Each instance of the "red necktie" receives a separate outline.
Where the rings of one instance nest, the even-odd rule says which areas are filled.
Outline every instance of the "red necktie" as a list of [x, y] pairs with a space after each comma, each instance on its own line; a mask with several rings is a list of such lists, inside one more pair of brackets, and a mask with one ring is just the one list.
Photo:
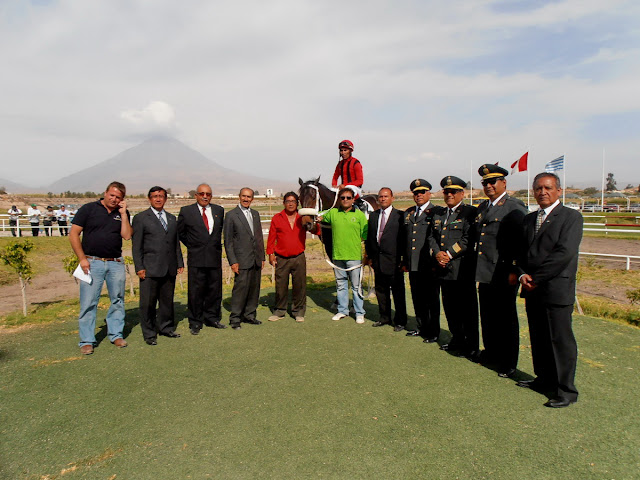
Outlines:
[[209, 231], [209, 224], [208, 219], [206, 213], [206, 208], [203, 208], [202, 213], [202, 215], [205, 227], [207, 231], [208, 233]]

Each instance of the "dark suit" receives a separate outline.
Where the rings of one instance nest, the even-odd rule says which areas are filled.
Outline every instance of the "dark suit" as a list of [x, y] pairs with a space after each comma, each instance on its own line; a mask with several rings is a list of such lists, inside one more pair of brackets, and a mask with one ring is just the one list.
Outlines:
[[256, 320], [256, 312], [258, 305], [260, 289], [261, 271], [265, 257], [264, 248], [264, 242], [259, 214], [256, 210], [250, 209], [253, 222], [253, 233], [250, 227], [246, 217], [239, 205], [228, 213], [224, 229], [224, 243], [229, 265], [238, 264], [239, 268], [239, 273], [235, 275], [231, 301], [231, 307], [230, 324], [234, 326], [238, 325], [243, 321], [251, 321]]
[[[166, 334], [173, 332], [175, 328], [174, 319], [174, 307], [173, 303], [176, 277], [178, 268], [183, 268], [183, 258], [178, 237], [176, 217], [165, 211], [166, 215], [167, 231], [163, 227], [155, 209], [150, 208], [134, 216], [132, 223], [133, 228], [132, 249], [135, 271], [145, 270], [145, 279], [140, 281], [140, 323], [144, 339], [151, 340], [156, 338], [157, 333]], [[156, 315], [156, 302], [159, 308]]]
[[478, 306], [475, 279], [475, 267], [473, 247], [473, 234], [472, 230], [478, 210], [472, 206], [461, 204], [456, 209], [448, 218], [448, 207], [434, 215], [429, 243], [434, 260], [439, 252], [447, 252], [451, 258], [445, 267], [436, 266], [436, 275], [441, 283], [442, 303], [452, 337], [449, 343], [451, 350], [459, 350], [466, 353], [477, 352], [479, 348]]
[[565, 207], [560, 203], [549, 214], [536, 235], [535, 230], [537, 212], [527, 215], [524, 222], [524, 238], [523, 247], [517, 263], [519, 275], [529, 274], [537, 286], [531, 291], [522, 290], [522, 295], [525, 299], [530, 333], [534, 371], [537, 377], [536, 382], [545, 389], [556, 391], [556, 397], [575, 401], [579, 395], [574, 383], [577, 358], [577, 346], [571, 325], [575, 293], [579, 246], [581, 241], [583, 228], [583, 217], [578, 211]]
[[427, 238], [430, 233], [432, 218], [435, 213], [440, 212], [442, 208], [429, 203], [427, 209], [421, 213], [419, 217], [415, 218], [416, 206], [408, 208], [404, 213], [404, 224], [406, 243], [406, 253], [403, 260], [404, 265], [408, 270], [413, 303], [416, 317], [417, 329], [423, 338], [438, 338], [440, 331], [440, 314], [439, 283], [435, 276], [435, 265], [431, 256]]
[[198, 203], [181, 208], [178, 218], [178, 227], [179, 237], [183, 244], [187, 247], [189, 324], [191, 329], [200, 330], [204, 324], [211, 325], [220, 321], [221, 317], [222, 285], [222, 234], [224, 219], [224, 209], [218, 205], [210, 204], [213, 226], [211, 234], [206, 229]]
[[391, 293], [393, 295], [396, 312], [394, 320], [395, 325], [406, 326], [407, 318], [404, 279], [404, 274], [401, 268], [405, 246], [404, 233], [404, 216], [402, 211], [392, 208], [389, 213], [387, 221], [379, 242], [377, 238], [378, 227], [380, 222], [381, 210], [377, 210], [369, 216], [367, 238], [365, 242], [366, 253], [372, 264], [375, 275], [375, 291], [379, 307], [380, 323], [391, 323]]
[[505, 194], [496, 205], [491, 206], [488, 199], [479, 206], [474, 232], [476, 247], [476, 280], [479, 284], [478, 288], [482, 334], [485, 350], [483, 358], [491, 363], [495, 363], [500, 372], [508, 372], [517, 367], [519, 348], [519, 325], [516, 304], [518, 285], [509, 283], [509, 274], [513, 272], [513, 263], [516, 256], [518, 243], [522, 237], [522, 223], [527, 211], [522, 201]]

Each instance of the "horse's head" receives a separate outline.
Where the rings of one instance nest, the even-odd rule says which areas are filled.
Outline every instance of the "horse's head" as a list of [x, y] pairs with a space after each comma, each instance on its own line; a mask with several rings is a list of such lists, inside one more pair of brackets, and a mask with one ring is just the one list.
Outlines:
[[300, 189], [299, 190], [299, 195], [301, 222], [304, 227], [307, 231], [312, 231], [315, 227], [317, 214], [322, 207], [322, 202], [320, 198], [319, 185], [320, 176], [317, 179], [304, 182], [299, 178]]

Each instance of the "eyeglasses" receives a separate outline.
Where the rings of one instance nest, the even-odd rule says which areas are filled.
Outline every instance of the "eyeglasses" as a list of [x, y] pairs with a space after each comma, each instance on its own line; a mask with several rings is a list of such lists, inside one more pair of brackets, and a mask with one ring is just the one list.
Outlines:
[[492, 178], [490, 179], [484, 180], [480, 183], [484, 186], [489, 185], [493, 185], [499, 180], [503, 180], [503, 178]]
[[340, 199], [343, 200], [350, 200], [354, 198], [351, 196], [340, 196]]
[[205, 197], [211, 197], [212, 195], [212, 193], [210, 192], [198, 192], [197, 195]]
[[454, 195], [459, 192], [461, 192], [464, 190], [452, 189], [444, 189], [443, 192], [443, 194], [447, 195], [448, 194]]

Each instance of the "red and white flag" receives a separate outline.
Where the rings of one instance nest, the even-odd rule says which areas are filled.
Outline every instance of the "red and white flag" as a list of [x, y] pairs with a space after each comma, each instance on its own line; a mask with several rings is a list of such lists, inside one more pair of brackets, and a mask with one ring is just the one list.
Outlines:
[[518, 172], [522, 172], [527, 170], [528, 156], [528, 152], [526, 152], [520, 159], [514, 162], [511, 166], [512, 169], [511, 174], [514, 174]]

